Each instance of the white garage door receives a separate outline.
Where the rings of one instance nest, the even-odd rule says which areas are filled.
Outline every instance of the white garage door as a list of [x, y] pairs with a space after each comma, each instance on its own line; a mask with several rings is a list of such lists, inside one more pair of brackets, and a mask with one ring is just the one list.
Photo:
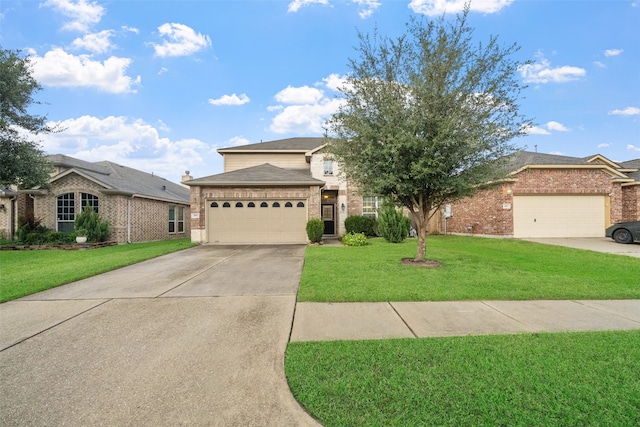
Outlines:
[[605, 195], [591, 196], [573, 195], [541, 196], [513, 196], [514, 237], [521, 238], [570, 237], [603, 237], [605, 229]]
[[208, 201], [207, 218], [207, 226], [208, 242], [213, 243], [307, 243], [306, 231], [307, 211], [307, 200], [292, 200], [214, 200]]

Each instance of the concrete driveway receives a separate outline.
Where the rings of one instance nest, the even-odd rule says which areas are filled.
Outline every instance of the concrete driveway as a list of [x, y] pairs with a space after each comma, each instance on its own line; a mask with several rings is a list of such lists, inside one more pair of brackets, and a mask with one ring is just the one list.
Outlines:
[[150, 425], [291, 426], [318, 425], [298, 404], [290, 393], [284, 374], [284, 353], [289, 336], [304, 254], [305, 246], [223, 246], [203, 245], [53, 289], [0, 305], [0, 425]]
[[613, 239], [602, 237], [596, 237], [594, 238], [546, 238], [524, 239], [525, 240], [540, 243], [574, 248], [614, 254], [630, 256], [640, 258], [640, 244], [618, 244]]

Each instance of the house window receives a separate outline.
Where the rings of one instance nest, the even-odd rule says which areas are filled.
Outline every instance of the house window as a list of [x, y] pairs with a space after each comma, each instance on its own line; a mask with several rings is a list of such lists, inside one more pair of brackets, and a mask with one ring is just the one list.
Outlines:
[[74, 230], [75, 208], [74, 193], [67, 193], [57, 197], [57, 231], [62, 232], [71, 232]]
[[229, 202], [224, 202], [223, 204], [223, 208], [230, 208], [230, 206], [231, 206]]
[[169, 233], [176, 233], [174, 232], [183, 233], [184, 231], [184, 207], [169, 207]]
[[378, 197], [374, 196], [363, 196], [363, 203], [362, 214], [366, 216], [373, 216], [378, 217], [378, 209], [382, 203], [382, 199]]
[[269, 207], [267, 206], [269, 205], [265, 202], [261, 202], [260, 207], [263, 208]]
[[285, 208], [289, 208], [293, 207], [292, 203], [290, 202], [286, 202], [285, 204]]
[[255, 207], [255, 203], [253, 202], [249, 202], [248, 205], [249, 208], [253, 208]]
[[237, 202], [235, 206], [237, 208], [241, 208], [243, 207], [243, 203], [241, 202]]
[[280, 203], [278, 202], [273, 202], [272, 207], [277, 208], [281, 207], [280, 206]]
[[99, 200], [98, 196], [93, 195], [88, 193], [81, 193], [81, 207], [83, 211], [86, 206], [91, 207], [96, 214], [99, 213], [99, 209], [98, 204]]
[[325, 160], [324, 163], [324, 175], [333, 175], [333, 161], [331, 160]]
[[174, 207], [170, 207], [169, 210], [169, 233], [175, 233], [176, 225], [176, 208]]
[[297, 205], [298, 208], [304, 208], [304, 206], [305, 206], [303, 202], [298, 202]]
[[219, 207], [217, 202], [212, 202], [210, 206], [212, 208], [217, 208]]

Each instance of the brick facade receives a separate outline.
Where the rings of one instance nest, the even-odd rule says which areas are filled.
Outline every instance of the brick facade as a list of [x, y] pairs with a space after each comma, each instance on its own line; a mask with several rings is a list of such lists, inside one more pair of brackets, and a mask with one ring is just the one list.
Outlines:
[[281, 187], [222, 187], [200, 186], [191, 186], [191, 212], [196, 214], [190, 218], [191, 239], [195, 242], [207, 243], [206, 226], [206, 217], [207, 201], [214, 199], [235, 199], [240, 200], [263, 199], [302, 199], [306, 200], [307, 211], [308, 219], [317, 218], [321, 218], [320, 209], [321, 191], [319, 186]]
[[[139, 197], [106, 194], [102, 192], [103, 187], [77, 174], [72, 173], [57, 180], [52, 183], [46, 194], [33, 196], [34, 205], [33, 210], [35, 217], [42, 219], [42, 224], [53, 230], [57, 230], [57, 197], [69, 193], [74, 193], [75, 215], [81, 212], [81, 193], [87, 193], [98, 197], [98, 210], [101, 217], [109, 222], [111, 234], [110, 239], [119, 243], [150, 241], [190, 237], [190, 206], [186, 204], [179, 204]], [[169, 207], [182, 207], [184, 211], [184, 232], [169, 233]], [[30, 195], [20, 195], [29, 200]]]
[[640, 185], [636, 184], [637, 185], [626, 186], [622, 187], [622, 196], [623, 200], [622, 209], [622, 221], [640, 221]]
[[447, 232], [474, 234], [510, 236], [514, 234], [513, 217], [513, 196], [520, 195], [601, 195], [609, 197], [609, 212], [607, 212], [610, 224], [633, 216], [634, 203], [628, 199], [626, 189], [623, 203], [623, 190], [621, 184], [612, 181], [612, 175], [601, 169], [585, 168], [557, 168], [550, 169], [532, 168], [523, 170], [515, 175], [513, 181], [504, 183], [478, 191], [474, 196], [460, 200], [451, 204], [453, 216], [447, 220]]

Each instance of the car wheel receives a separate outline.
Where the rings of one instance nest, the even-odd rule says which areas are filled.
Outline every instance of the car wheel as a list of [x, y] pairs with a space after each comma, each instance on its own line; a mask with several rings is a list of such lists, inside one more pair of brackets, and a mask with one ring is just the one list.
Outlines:
[[624, 229], [617, 229], [613, 234], [613, 239], [618, 243], [626, 244], [631, 243], [633, 239], [631, 234], [628, 230]]

